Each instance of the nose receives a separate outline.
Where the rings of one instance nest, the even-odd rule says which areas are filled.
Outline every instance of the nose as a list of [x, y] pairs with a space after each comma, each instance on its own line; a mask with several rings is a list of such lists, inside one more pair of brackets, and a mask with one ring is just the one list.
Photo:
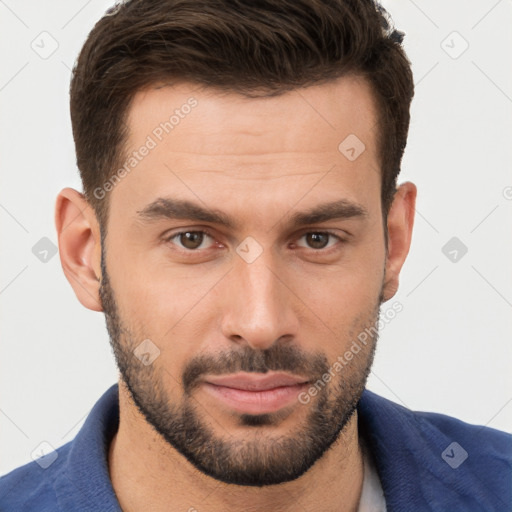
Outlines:
[[225, 337], [239, 344], [248, 344], [252, 349], [264, 350], [269, 348], [280, 339], [285, 337], [296, 340], [298, 332], [298, 317], [293, 307], [299, 302], [290, 289], [285, 276], [277, 270], [271, 255], [265, 250], [262, 255], [254, 261], [249, 263], [235, 256], [234, 261], [234, 267], [229, 274], [229, 280], [224, 284], [227, 298], [223, 312], [222, 331]]

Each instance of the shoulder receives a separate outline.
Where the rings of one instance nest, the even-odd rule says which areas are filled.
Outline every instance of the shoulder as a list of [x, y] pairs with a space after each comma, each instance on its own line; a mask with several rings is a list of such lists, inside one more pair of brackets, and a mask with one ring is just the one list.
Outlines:
[[23, 512], [27, 511], [50, 512], [63, 511], [67, 512], [92, 510], [113, 511], [121, 511], [109, 477], [108, 462], [108, 448], [119, 424], [118, 388], [116, 384], [109, 388], [95, 404], [89, 413], [84, 424], [73, 440], [34, 461], [15, 469], [0, 479], [0, 512]]
[[[388, 422], [392, 425], [399, 423], [408, 432], [412, 434], [421, 435], [425, 438], [433, 440], [442, 439], [451, 439], [458, 440], [460, 444], [464, 443], [474, 453], [484, 452], [490, 456], [503, 460], [512, 461], [512, 434], [485, 426], [471, 424], [451, 416], [434, 412], [414, 411], [365, 389], [362, 401], [362, 406], [366, 411], [366, 415], [370, 409], [373, 414], [378, 414], [384, 423]], [[489, 450], [492, 446], [497, 451]]]
[[415, 411], [365, 390], [358, 407], [361, 432], [368, 440], [375, 455], [380, 476], [392, 497], [414, 497], [420, 511], [436, 502], [440, 510], [448, 506], [477, 510], [502, 510], [512, 504], [512, 435], [486, 426], [469, 424], [454, 417], [433, 412]]
[[498, 460], [511, 462], [512, 458], [512, 435], [506, 432], [485, 426], [481, 425], [470, 424], [453, 417], [438, 413], [417, 411], [412, 413], [423, 422], [429, 424], [439, 432], [454, 439], [458, 439], [465, 444], [473, 452], [481, 455], [485, 454]]
[[0, 511], [5, 512], [20, 512], [37, 510], [42, 512], [59, 510], [58, 500], [55, 487], [55, 482], [62, 472], [66, 458], [72, 442], [69, 442], [51, 453], [36, 460], [16, 468], [0, 478]]

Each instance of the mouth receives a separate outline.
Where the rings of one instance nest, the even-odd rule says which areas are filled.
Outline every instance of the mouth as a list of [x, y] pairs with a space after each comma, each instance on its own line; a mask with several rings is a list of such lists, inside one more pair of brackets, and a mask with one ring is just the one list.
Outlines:
[[246, 373], [242, 372], [237, 374], [218, 376], [205, 377], [202, 387], [208, 394], [229, 408], [240, 413], [251, 414], [261, 414], [275, 412], [287, 406], [297, 402], [298, 395], [309, 385], [309, 381], [304, 377], [272, 372], [265, 374]]

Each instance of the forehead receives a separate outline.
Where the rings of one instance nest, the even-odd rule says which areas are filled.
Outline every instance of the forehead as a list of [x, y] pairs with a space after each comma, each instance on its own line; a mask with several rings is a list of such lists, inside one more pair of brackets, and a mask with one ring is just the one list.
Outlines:
[[[289, 149], [297, 151], [297, 140], [308, 135], [308, 149], [321, 150], [331, 150], [333, 146], [344, 135], [354, 134], [363, 140], [369, 150], [373, 149], [373, 132], [377, 119], [376, 105], [370, 85], [361, 77], [351, 75], [319, 85], [296, 89], [272, 96], [249, 98], [243, 95], [184, 82], [173, 86], [159, 85], [137, 92], [132, 101], [128, 113], [128, 125], [130, 129], [129, 144], [135, 144], [150, 133], [170, 148], [177, 149], [185, 143], [188, 149], [196, 149], [199, 154], [248, 154], [246, 144], [255, 145], [254, 152], [263, 150], [282, 153]], [[237, 147], [222, 147], [223, 137], [239, 135]]]
[[295, 195], [311, 190], [309, 197], [313, 202], [316, 193], [328, 194], [333, 201], [343, 192], [345, 197], [361, 203], [369, 187], [380, 188], [380, 175], [376, 145], [377, 115], [376, 105], [369, 84], [361, 77], [349, 76], [320, 85], [292, 90], [276, 96], [253, 98], [187, 83], [155, 86], [136, 93], [128, 111], [127, 124], [129, 130], [126, 146], [125, 173], [112, 192], [112, 202], [122, 206], [131, 205], [131, 212], [139, 210], [159, 196], [171, 196], [191, 199], [210, 198], [219, 206], [237, 205], [249, 207], [246, 198], [259, 196], [270, 203], [281, 200], [289, 193]]

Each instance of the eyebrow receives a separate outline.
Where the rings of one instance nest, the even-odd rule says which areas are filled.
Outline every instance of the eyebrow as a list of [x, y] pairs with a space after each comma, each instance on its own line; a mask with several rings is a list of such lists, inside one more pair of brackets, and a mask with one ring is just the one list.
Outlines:
[[[232, 229], [239, 229], [240, 223], [220, 210], [205, 208], [191, 201], [168, 197], [160, 197], [141, 210], [137, 211], [137, 216], [140, 221], [148, 223], [164, 219], [175, 219], [199, 221], [217, 224]], [[319, 223], [337, 219], [366, 218], [368, 213], [365, 207], [360, 204], [344, 199], [321, 204], [304, 211], [297, 212], [290, 216], [290, 220], [286, 223], [288, 227], [295, 228], [305, 225]]]

